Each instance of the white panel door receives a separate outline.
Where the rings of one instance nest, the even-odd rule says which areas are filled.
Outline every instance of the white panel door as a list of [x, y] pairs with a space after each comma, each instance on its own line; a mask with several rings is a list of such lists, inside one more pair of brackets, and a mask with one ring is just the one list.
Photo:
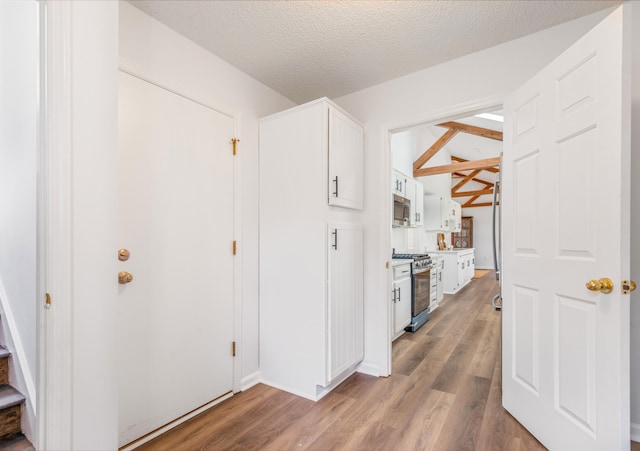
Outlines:
[[333, 379], [363, 358], [364, 322], [363, 297], [363, 234], [362, 227], [357, 225], [337, 224], [328, 224], [328, 281], [327, 344], [328, 354], [327, 377], [326, 384], [330, 383]]
[[354, 209], [363, 209], [363, 128], [348, 117], [333, 107], [329, 107], [329, 134], [328, 138], [329, 146], [329, 204]]
[[[629, 87], [624, 81], [622, 7], [592, 30], [509, 98], [505, 105], [505, 146], [502, 171], [503, 289], [503, 405], [550, 450], [629, 450], [629, 296], [621, 295], [621, 280], [629, 278]], [[586, 290], [586, 281], [609, 277], [614, 283], [614, 291], [608, 294]]]
[[128, 74], [119, 73], [119, 156], [120, 216], [119, 245], [131, 252], [130, 260], [119, 263], [120, 270], [131, 272], [133, 280], [119, 289], [119, 444], [126, 444], [232, 390], [233, 292], [233, 160], [230, 142], [234, 129], [234, 119]]

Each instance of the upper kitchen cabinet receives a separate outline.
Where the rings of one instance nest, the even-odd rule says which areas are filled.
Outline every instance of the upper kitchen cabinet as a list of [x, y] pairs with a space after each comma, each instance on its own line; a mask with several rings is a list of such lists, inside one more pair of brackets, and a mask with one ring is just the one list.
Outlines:
[[461, 230], [461, 206], [459, 203], [449, 199], [450, 223], [450, 231], [454, 233], [459, 233]]
[[424, 228], [428, 231], [449, 231], [450, 229], [451, 216], [450, 207], [450, 199], [440, 195], [432, 194], [424, 196]]
[[409, 225], [412, 227], [419, 227], [423, 225], [424, 221], [424, 188], [421, 182], [407, 177], [405, 184], [406, 184], [406, 197], [411, 201], [410, 210], [410, 218]]
[[328, 141], [329, 205], [361, 210], [363, 206], [363, 127], [352, 118], [328, 101], [325, 101], [323, 106], [327, 109], [328, 119]]
[[394, 170], [392, 174], [392, 184], [391, 189], [392, 193], [402, 197], [407, 197], [407, 189], [406, 189], [408, 177], [403, 174], [399, 172]]

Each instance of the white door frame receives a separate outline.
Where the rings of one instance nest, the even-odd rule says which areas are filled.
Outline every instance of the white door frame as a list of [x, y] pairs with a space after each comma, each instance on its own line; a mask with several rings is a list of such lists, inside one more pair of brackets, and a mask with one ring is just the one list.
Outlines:
[[72, 362], [70, 350], [72, 346], [72, 308], [70, 302], [54, 302], [55, 307], [47, 310], [42, 309], [45, 291], [55, 293], [56, 299], [68, 300], [72, 298], [71, 274], [72, 266], [71, 227], [72, 223], [71, 196], [71, 135], [72, 117], [70, 93], [71, 83], [69, 75], [71, 51], [71, 5], [67, 2], [42, 1], [40, 5], [40, 112], [38, 162], [40, 173], [38, 177], [37, 224], [37, 268], [38, 274], [37, 341], [38, 345], [36, 449], [71, 449], [72, 439]]
[[[448, 120], [452, 118], [475, 114], [486, 110], [500, 108], [508, 93], [503, 93], [435, 110], [428, 110], [414, 116], [384, 123], [381, 127], [381, 140], [382, 154], [380, 172], [384, 176], [378, 185], [381, 193], [379, 199], [384, 206], [378, 219], [379, 234], [378, 253], [380, 258], [389, 262], [391, 258], [391, 227], [390, 220], [392, 216], [393, 202], [391, 192], [392, 159], [390, 145], [391, 133], [418, 125]], [[391, 342], [393, 334], [391, 322], [391, 314], [392, 304], [388, 301], [392, 288], [391, 270], [382, 268], [378, 277], [380, 281], [378, 304], [380, 312], [384, 312], [383, 323], [387, 325], [386, 336], [386, 347], [383, 361], [381, 358], [380, 376], [389, 376], [392, 372], [392, 346]]]
[[[74, 449], [74, 413], [73, 385], [74, 365], [73, 358], [74, 340], [79, 338], [73, 336], [73, 186], [73, 138], [74, 112], [71, 95], [74, 89], [71, 77], [74, 43], [83, 37], [73, 35], [74, 8], [92, 5], [65, 1], [40, 0], [40, 97], [38, 167], [37, 232], [37, 293], [38, 297], [37, 322], [37, 408], [35, 445], [37, 449]], [[234, 334], [238, 343], [234, 369], [233, 391], [239, 391], [241, 378], [241, 284], [242, 252], [237, 253], [234, 263]], [[234, 234], [241, 247], [241, 159], [234, 161]], [[230, 108], [217, 106], [212, 102], [195, 101], [234, 117], [236, 137], [240, 137], [241, 115]], [[44, 308], [45, 291], [53, 294], [52, 309]], [[99, 440], [117, 442], [117, 430], [113, 430], [113, 439], [102, 436]], [[189, 98], [185, 91], [179, 94]]]

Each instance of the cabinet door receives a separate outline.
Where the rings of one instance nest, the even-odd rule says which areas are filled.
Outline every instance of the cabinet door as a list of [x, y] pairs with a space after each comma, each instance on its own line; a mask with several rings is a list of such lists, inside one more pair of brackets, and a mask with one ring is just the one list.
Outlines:
[[406, 197], [411, 201], [410, 212], [410, 226], [414, 227], [423, 226], [423, 221], [424, 203], [423, 199], [424, 195], [424, 189], [422, 184], [413, 179], [407, 178], [405, 183], [406, 189]]
[[392, 178], [392, 185], [391, 187], [392, 193], [396, 194], [402, 197], [407, 197], [407, 192], [406, 188], [407, 182], [407, 177], [397, 171], [393, 171]]
[[424, 188], [421, 182], [415, 182], [414, 185], [415, 200], [412, 203], [412, 207], [414, 210], [413, 218], [415, 221], [414, 225], [418, 227], [423, 226], [424, 222]]
[[439, 195], [428, 195], [423, 197], [423, 204], [424, 210], [423, 212], [425, 217], [423, 222], [425, 230], [430, 231], [444, 231], [449, 230], [449, 199]]
[[333, 107], [329, 107], [329, 128], [328, 132], [329, 154], [329, 204], [354, 209], [363, 209], [363, 128], [348, 117]]
[[461, 205], [453, 200], [449, 200], [450, 227], [450, 231], [456, 233], [461, 231]]
[[360, 225], [329, 224], [328, 231], [328, 280], [327, 327], [326, 333], [327, 347], [326, 384], [363, 358], [363, 233]]
[[405, 327], [409, 325], [411, 321], [411, 278], [407, 278], [393, 283], [395, 294], [394, 313], [395, 311], [394, 328], [394, 337], [399, 335], [403, 331]]

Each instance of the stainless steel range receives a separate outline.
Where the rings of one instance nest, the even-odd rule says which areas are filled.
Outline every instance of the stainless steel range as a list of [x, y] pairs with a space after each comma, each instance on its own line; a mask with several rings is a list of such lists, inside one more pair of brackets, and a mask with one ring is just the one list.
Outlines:
[[391, 256], [395, 259], [410, 259], [414, 261], [411, 264], [412, 292], [412, 320], [410, 325], [405, 328], [405, 331], [414, 332], [430, 319], [430, 294], [431, 284], [430, 282], [432, 263], [431, 257], [427, 254], [394, 254]]

